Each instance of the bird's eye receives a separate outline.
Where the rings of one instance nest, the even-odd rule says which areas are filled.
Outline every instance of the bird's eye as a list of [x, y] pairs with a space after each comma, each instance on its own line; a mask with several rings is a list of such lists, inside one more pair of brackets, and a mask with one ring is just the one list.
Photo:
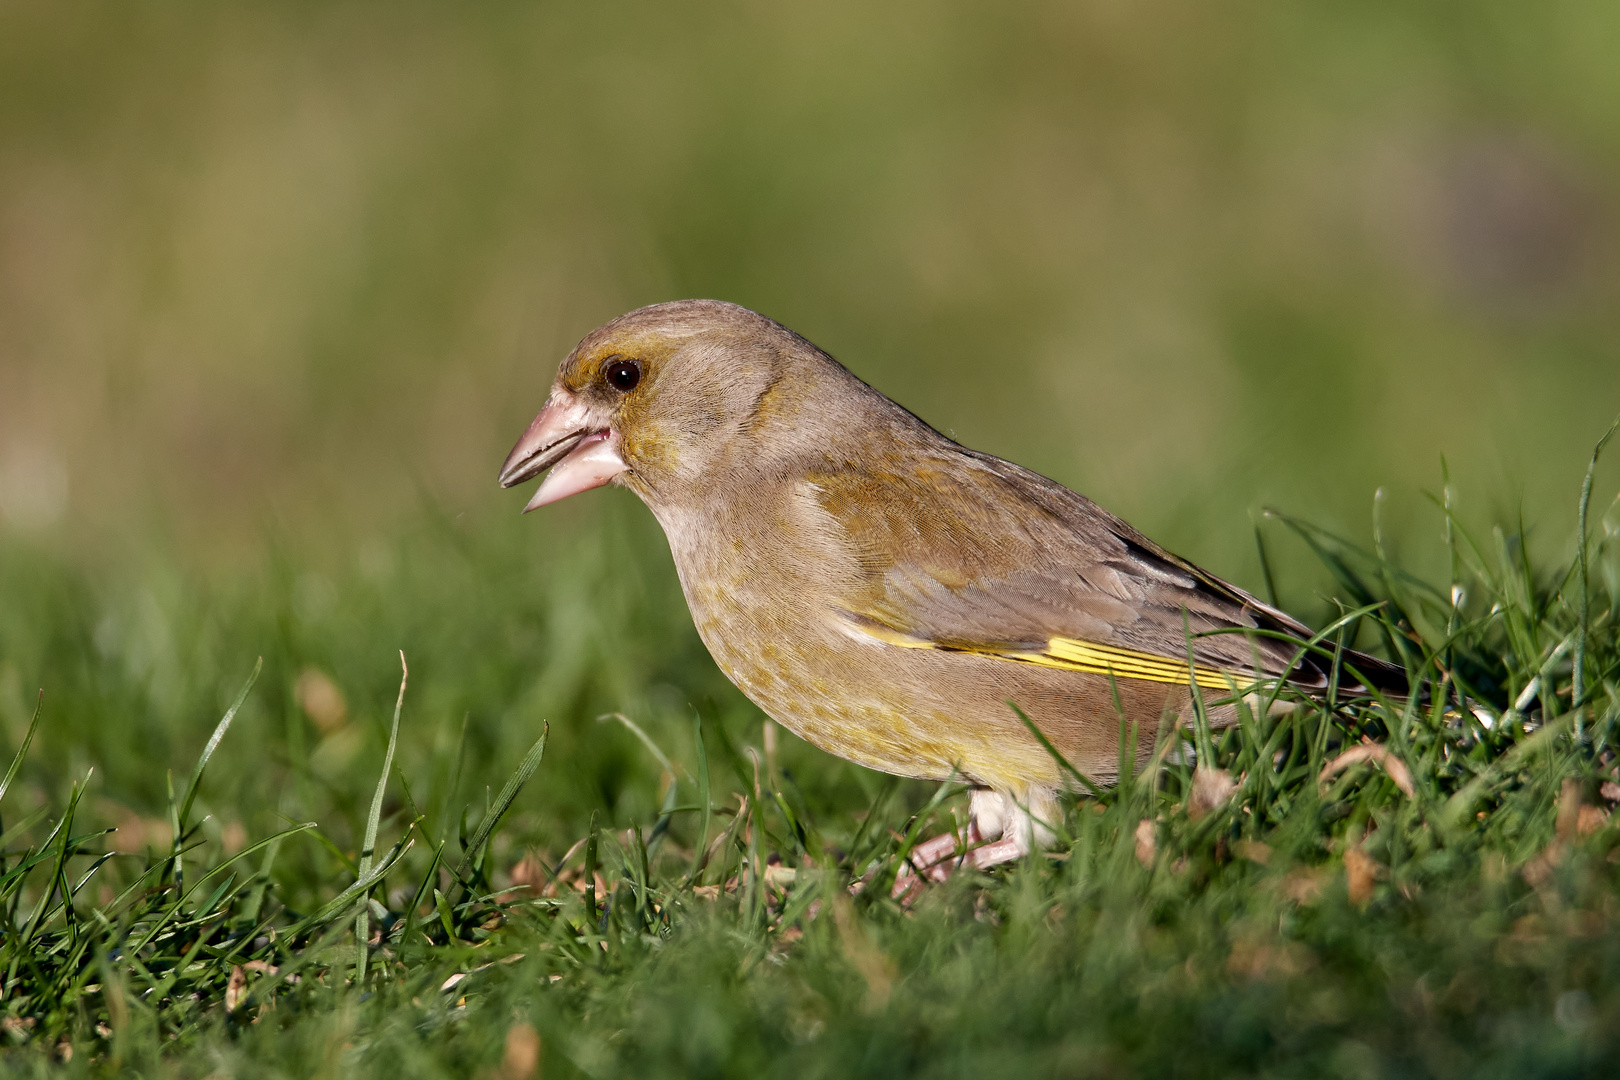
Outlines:
[[641, 377], [640, 365], [630, 360], [614, 359], [603, 367], [603, 377], [608, 384], [621, 392], [627, 392], [635, 388]]

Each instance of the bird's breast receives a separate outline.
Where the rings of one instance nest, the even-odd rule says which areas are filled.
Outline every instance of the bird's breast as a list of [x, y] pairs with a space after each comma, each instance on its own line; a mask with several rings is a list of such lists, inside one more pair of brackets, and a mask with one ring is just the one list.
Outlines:
[[730, 516], [700, 525], [690, 520], [665, 524], [682, 585], [697, 630], [722, 672], [768, 715], [808, 741], [836, 755], [885, 772], [936, 780], [962, 774], [1001, 787], [1055, 771], [1055, 765], [1004, 705], [1010, 695], [1004, 682], [1016, 665], [896, 647], [852, 631], [839, 601], [859, 573], [851, 556], [797, 530], [791, 519], [762, 508], [740, 520]]

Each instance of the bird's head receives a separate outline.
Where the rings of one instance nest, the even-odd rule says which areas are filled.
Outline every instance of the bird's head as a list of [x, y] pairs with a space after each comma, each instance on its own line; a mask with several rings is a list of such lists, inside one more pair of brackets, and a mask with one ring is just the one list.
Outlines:
[[806, 341], [767, 318], [727, 302], [696, 300], [659, 304], [628, 313], [590, 333], [562, 363], [546, 403], [507, 458], [498, 480], [507, 488], [551, 470], [525, 508], [530, 510], [611, 482], [624, 483], [652, 505], [702, 498], [710, 480], [722, 473], [732, 477], [758, 464], [763, 430], [789, 421], [823, 367], [845, 372]]

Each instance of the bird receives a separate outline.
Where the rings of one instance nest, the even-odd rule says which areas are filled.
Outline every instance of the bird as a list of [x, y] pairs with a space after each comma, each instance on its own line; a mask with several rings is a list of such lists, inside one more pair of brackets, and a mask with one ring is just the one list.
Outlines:
[[[752, 310], [719, 300], [681, 300], [638, 308], [591, 331], [561, 363], [545, 403], [502, 465], [498, 482], [508, 488], [547, 473], [524, 512], [610, 483], [628, 488], [648, 506], [667, 538], [695, 628], [721, 671], [774, 721], [833, 755], [894, 775], [971, 785], [966, 828], [918, 844], [910, 866], [937, 879], [958, 865], [992, 866], [1052, 844], [1064, 790], [1118, 779], [1122, 719], [1135, 731], [1138, 768], [1171, 725], [1192, 723], [1200, 698], [1211, 729], [1236, 723], [1239, 697], [1269, 684], [1321, 695], [1335, 676], [1331, 651], [1304, 647], [1314, 633], [1296, 618], [1164, 549], [1092, 500], [1032, 470], [959, 444], [868, 384], [801, 335]], [[1342, 688], [1404, 690], [1404, 668], [1346, 649]]]

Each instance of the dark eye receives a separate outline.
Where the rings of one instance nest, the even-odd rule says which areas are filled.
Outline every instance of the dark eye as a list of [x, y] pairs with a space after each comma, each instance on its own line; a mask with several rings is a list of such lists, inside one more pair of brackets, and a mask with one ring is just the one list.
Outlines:
[[640, 365], [633, 361], [615, 358], [603, 367], [603, 377], [608, 384], [621, 392], [627, 392], [635, 388], [641, 377]]

